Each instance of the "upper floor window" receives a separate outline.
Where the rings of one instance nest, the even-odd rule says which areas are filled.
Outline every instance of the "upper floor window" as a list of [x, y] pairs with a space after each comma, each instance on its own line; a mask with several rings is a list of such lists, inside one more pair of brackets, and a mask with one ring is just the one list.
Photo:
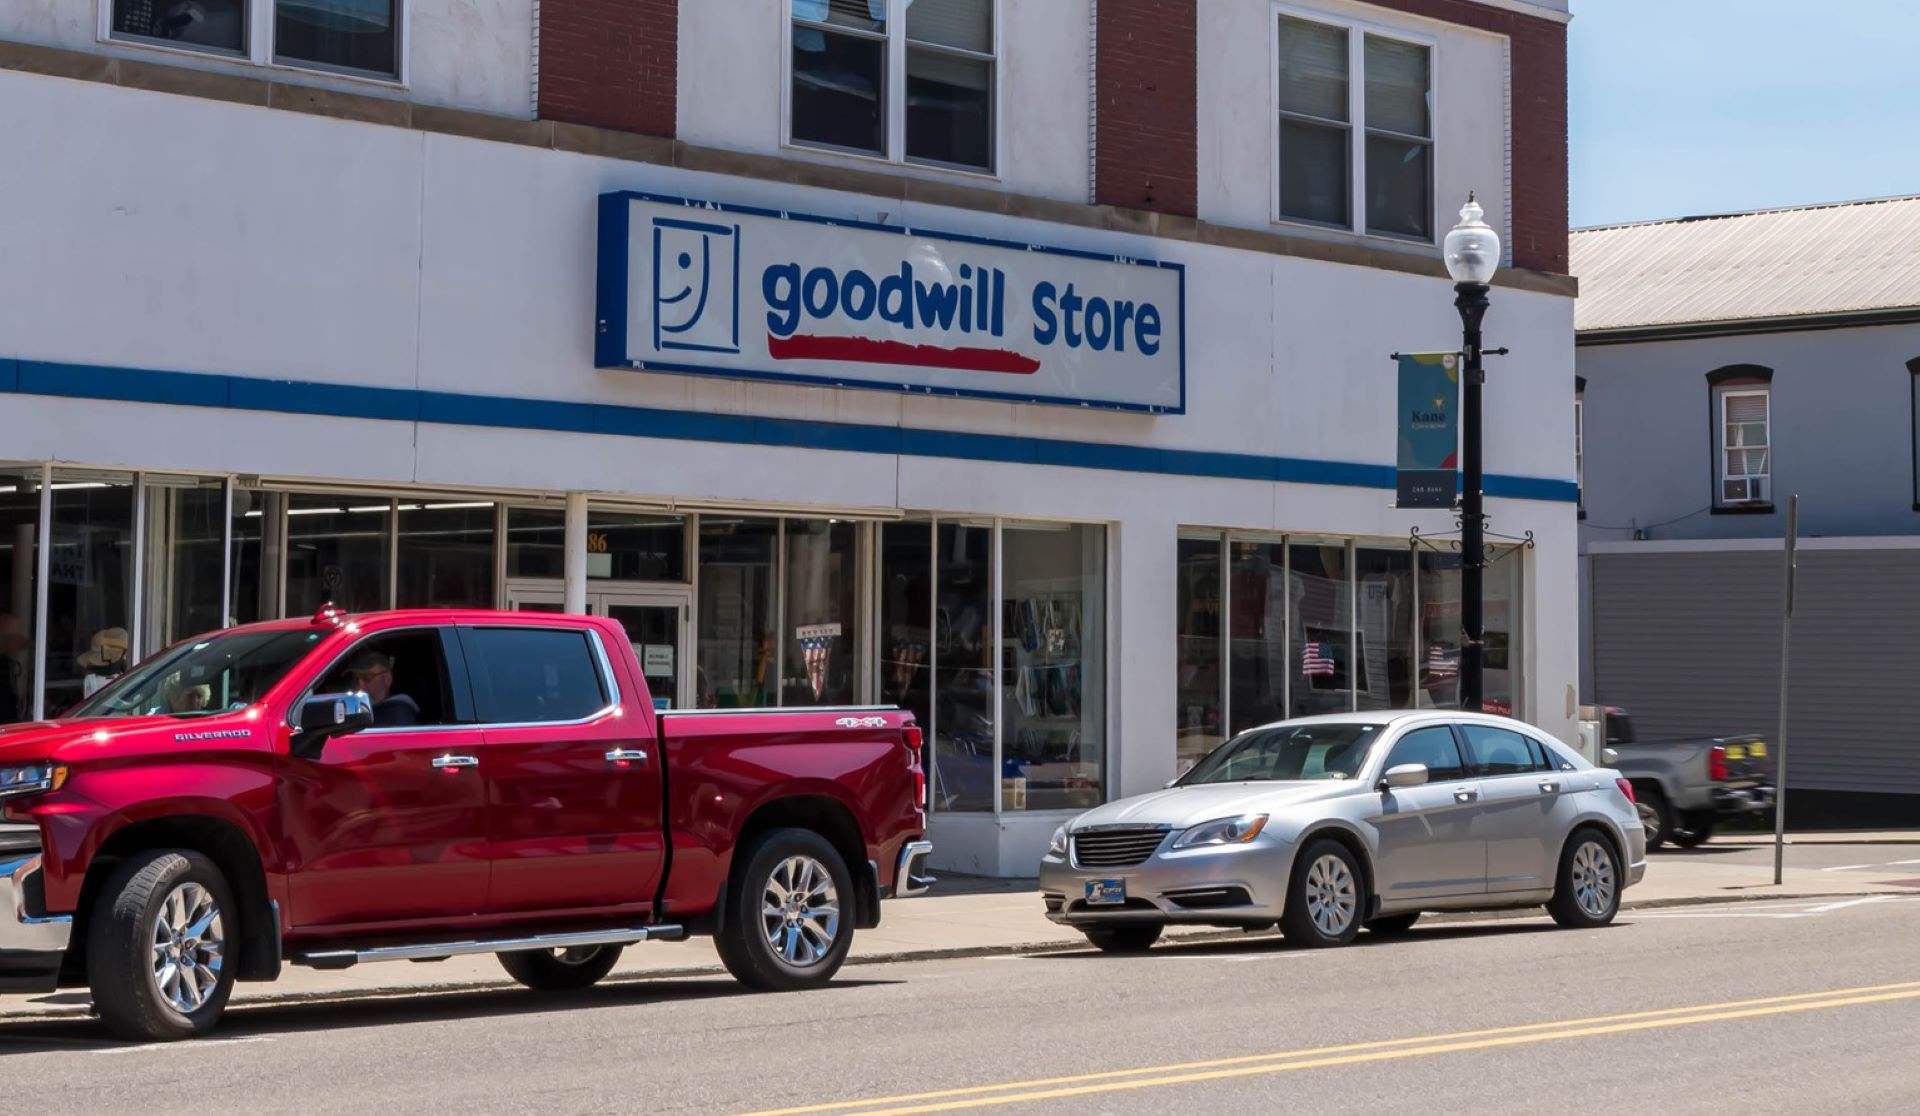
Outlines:
[[996, 56], [995, 0], [792, 0], [788, 138], [794, 143], [902, 161], [991, 173], [995, 168]]
[[1283, 14], [1277, 17], [1276, 63], [1278, 176], [1277, 213], [1281, 219], [1425, 241], [1433, 240], [1433, 136], [1430, 46], [1335, 23], [1314, 21]]
[[261, 64], [278, 64], [358, 76], [394, 79], [401, 78], [400, 0], [110, 0], [109, 38], [223, 54]]
[[1722, 389], [1718, 394], [1720, 487], [1718, 502], [1723, 505], [1764, 504], [1770, 501], [1770, 390], [1764, 386]]

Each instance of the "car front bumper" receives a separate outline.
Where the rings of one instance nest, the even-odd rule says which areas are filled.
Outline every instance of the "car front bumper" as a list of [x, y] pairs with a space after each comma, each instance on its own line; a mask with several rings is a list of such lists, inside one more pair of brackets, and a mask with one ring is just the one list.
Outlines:
[[[1039, 884], [1048, 918], [1055, 923], [1079, 927], [1121, 923], [1178, 923], [1231, 926], [1271, 924], [1280, 919], [1292, 857], [1290, 847], [1263, 840], [1248, 845], [1180, 850], [1162, 849], [1137, 866], [1106, 868], [1079, 867], [1068, 859], [1050, 855], [1041, 862]], [[1090, 905], [1087, 900], [1087, 885], [1094, 881], [1124, 880], [1127, 901], [1112, 905]]]
[[0, 992], [38, 992], [54, 989], [72, 933], [72, 916], [44, 914], [41, 855], [0, 854]]

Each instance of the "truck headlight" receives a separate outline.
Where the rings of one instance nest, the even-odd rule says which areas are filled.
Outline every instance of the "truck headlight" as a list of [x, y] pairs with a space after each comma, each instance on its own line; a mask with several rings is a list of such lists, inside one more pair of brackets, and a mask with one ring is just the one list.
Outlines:
[[1068, 852], [1068, 839], [1066, 826], [1063, 824], [1054, 830], [1047, 852], [1047, 856], [1065, 859]]
[[41, 763], [0, 768], [0, 799], [20, 797], [59, 789], [66, 781], [69, 769], [63, 764]]
[[1204, 846], [1216, 846], [1247, 842], [1257, 837], [1270, 817], [1265, 814], [1250, 814], [1236, 817], [1219, 819], [1190, 827], [1172, 844], [1174, 849]]

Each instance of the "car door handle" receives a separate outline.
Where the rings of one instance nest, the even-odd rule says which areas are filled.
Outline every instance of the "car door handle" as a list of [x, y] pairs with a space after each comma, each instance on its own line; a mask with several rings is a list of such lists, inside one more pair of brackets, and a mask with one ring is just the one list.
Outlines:
[[1479, 797], [1479, 791], [1471, 789], [1458, 789], [1454, 792], [1455, 802], [1465, 803], [1477, 801]]
[[1561, 790], [1559, 782], [1549, 781], [1543, 781], [1539, 783], [1539, 790], [1544, 794], [1556, 794]]
[[643, 750], [638, 749], [616, 748], [605, 753], [605, 760], [609, 763], [619, 765], [643, 761], [647, 760], [647, 753]]
[[433, 767], [437, 769], [456, 769], [477, 767], [479, 763], [478, 757], [467, 755], [454, 755], [448, 754], [435, 757], [431, 762]]

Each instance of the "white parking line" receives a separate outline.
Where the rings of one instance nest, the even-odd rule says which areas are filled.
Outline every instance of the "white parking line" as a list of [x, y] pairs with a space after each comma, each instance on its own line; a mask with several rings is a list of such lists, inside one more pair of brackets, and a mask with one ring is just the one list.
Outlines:
[[1889, 866], [1897, 866], [1920, 865], [1920, 859], [1905, 860], [1889, 862]]
[[104, 1047], [90, 1052], [100, 1055], [118, 1055], [140, 1052], [164, 1050], [199, 1050], [209, 1047], [274, 1042], [275, 1038], [268, 1036], [255, 1036], [223, 1039], [202, 1039], [183, 1046], [175, 1043], [155, 1043], [116, 1047]]
[[1877, 867], [1880, 865], [1874, 864], [1852, 864], [1850, 865], [1845, 865], [1826, 867], [1819, 870], [1825, 872], [1829, 872], [1846, 871], [1867, 868]]

